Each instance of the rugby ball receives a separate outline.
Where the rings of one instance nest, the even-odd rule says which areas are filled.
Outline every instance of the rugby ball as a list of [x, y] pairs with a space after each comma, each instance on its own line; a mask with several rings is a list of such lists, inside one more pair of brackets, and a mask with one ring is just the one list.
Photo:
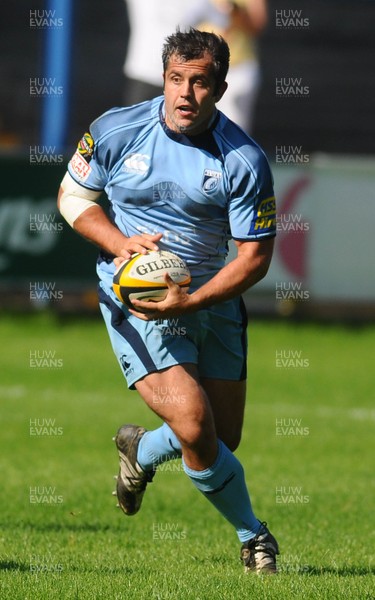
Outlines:
[[160, 301], [167, 295], [168, 287], [164, 279], [165, 274], [168, 273], [174, 282], [184, 288], [188, 287], [191, 280], [189, 269], [183, 260], [171, 251], [158, 251], [148, 251], [147, 254], [135, 254], [131, 258], [120, 265], [116, 271], [113, 278], [113, 290], [121, 302], [131, 308], [133, 299], [156, 302]]

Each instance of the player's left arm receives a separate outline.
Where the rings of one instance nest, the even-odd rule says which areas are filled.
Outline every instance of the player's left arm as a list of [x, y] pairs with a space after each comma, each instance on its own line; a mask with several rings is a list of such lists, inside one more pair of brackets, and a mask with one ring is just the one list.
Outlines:
[[134, 309], [130, 311], [143, 320], [151, 320], [161, 318], [169, 318], [196, 311], [238, 296], [261, 280], [267, 273], [272, 258], [274, 238], [269, 238], [258, 241], [235, 241], [239, 253], [234, 260], [227, 264], [209, 281], [191, 294], [187, 293], [170, 279], [166, 278], [169, 289], [168, 294], [164, 300], [153, 305], [151, 310], [149, 303], [133, 300], [133, 305], [147, 311], [147, 313], [140, 313]]
[[270, 238], [258, 241], [235, 241], [238, 252], [237, 257], [225, 266], [208, 282], [191, 295], [192, 299], [199, 305], [199, 308], [204, 308], [213, 304], [233, 298], [240, 295], [248, 289], [253, 286], [266, 276], [271, 262], [273, 252], [274, 238]]

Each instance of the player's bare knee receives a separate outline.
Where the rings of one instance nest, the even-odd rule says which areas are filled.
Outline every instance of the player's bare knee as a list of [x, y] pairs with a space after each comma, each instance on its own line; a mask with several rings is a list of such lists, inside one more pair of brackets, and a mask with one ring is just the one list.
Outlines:
[[182, 446], [198, 452], [199, 453], [201, 449], [216, 443], [216, 432], [213, 423], [209, 420], [191, 420], [185, 424], [184, 427], [179, 436]]

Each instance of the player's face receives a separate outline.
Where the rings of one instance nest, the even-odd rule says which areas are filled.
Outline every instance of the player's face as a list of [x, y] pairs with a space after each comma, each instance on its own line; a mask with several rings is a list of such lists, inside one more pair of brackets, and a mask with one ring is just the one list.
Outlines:
[[226, 88], [226, 83], [223, 84], [221, 90], [217, 93], [211, 57], [207, 53], [204, 57], [185, 62], [178, 55], [172, 55], [164, 75], [164, 89], [166, 113], [165, 118], [167, 126], [173, 131], [190, 135], [195, 135], [205, 131], [215, 111], [215, 104], [222, 96]]

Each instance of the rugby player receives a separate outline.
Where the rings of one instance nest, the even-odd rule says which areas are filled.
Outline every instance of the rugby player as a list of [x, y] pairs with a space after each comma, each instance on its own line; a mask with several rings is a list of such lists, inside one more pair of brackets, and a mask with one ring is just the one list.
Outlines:
[[[242, 545], [240, 555], [246, 572], [275, 573], [278, 544], [265, 523], [255, 516], [245, 482], [243, 467], [233, 453], [239, 445], [243, 421], [246, 391], [247, 319], [241, 294], [265, 276], [270, 264], [276, 227], [275, 203], [271, 171], [263, 151], [246, 133], [216, 108], [225, 91], [229, 59], [229, 45], [218, 35], [191, 29], [185, 32], [178, 30], [167, 38], [162, 52], [164, 95], [134, 106], [110, 110], [93, 122], [79, 144], [61, 184], [58, 203], [62, 215], [76, 232], [101, 247], [97, 264], [100, 306], [118, 362], [131, 389], [136, 389], [149, 407], [164, 423], [158, 428], [148, 432], [142, 426], [126, 424], [119, 428], [115, 439], [121, 461], [116, 492], [121, 509], [128, 515], [138, 513], [147, 484], [153, 480], [158, 464], [181, 456], [184, 470], [194, 485], [234, 528]], [[151, 304], [134, 300], [134, 309], [129, 309], [118, 301], [111, 287], [116, 263], [149, 250], [170, 250], [186, 261], [192, 276], [191, 288], [185, 292], [167, 276], [168, 294], [164, 300]], [[237, 258], [226, 264], [229, 238], [235, 240]], [[96, 202], [104, 190], [109, 202], [109, 214]]]

